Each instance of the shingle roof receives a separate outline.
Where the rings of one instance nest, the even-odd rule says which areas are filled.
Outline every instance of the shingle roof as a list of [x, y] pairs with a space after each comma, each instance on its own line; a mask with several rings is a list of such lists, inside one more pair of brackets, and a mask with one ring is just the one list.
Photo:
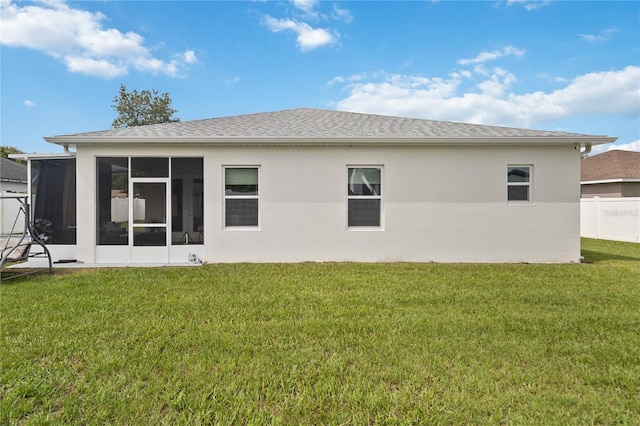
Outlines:
[[621, 150], [613, 150], [583, 159], [581, 165], [581, 182], [610, 179], [633, 178], [640, 178], [640, 152], [627, 151]]
[[27, 181], [27, 167], [24, 165], [3, 157], [0, 157], [0, 180], [4, 181], [26, 183]]
[[147, 138], [279, 138], [411, 138], [464, 138], [589, 137], [582, 134], [481, 125], [356, 113], [305, 108], [190, 121], [169, 123], [108, 130], [62, 136], [46, 139], [53, 142], [61, 138], [69, 140], [87, 138], [128, 138], [132, 137]]

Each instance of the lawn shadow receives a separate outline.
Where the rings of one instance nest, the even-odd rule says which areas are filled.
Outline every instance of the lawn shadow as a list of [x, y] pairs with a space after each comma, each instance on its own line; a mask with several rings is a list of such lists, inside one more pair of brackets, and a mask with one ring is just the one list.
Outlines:
[[623, 261], [640, 261], [640, 255], [634, 256], [622, 255], [604, 251], [592, 250], [583, 249], [581, 253], [584, 258], [584, 263], [592, 263], [597, 262], [614, 260]]
[[11, 285], [19, 284], [29, 280], [33, 277], [42, 275], [46, 275], [50, 276], [53, 275], [53, 272], [49, 273], [48, 270], [42, 268], [26, 269], [12, 269], [8, 268], [0, 272], [0, 285], [4, 286]]

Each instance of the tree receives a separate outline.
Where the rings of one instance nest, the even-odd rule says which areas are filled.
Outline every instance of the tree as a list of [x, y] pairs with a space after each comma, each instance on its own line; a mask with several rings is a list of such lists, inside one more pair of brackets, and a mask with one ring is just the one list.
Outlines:
[[[17, 148], [12, 146], [0, 146], [0, 157], [7, 158], [9, 154], [24, 154], [24, 152]], [[13, 159], [13, 161], [15, 161], [19, 163], [24, 163], [24, 161], [22, 160], [17, 160]]]
[[113, 102], [112, 106], [119, 115], [112, 122], [112, 128], [122, 128], [170, 122], [177, 122], [181, 120], [172, 116], [178, 111], [171, 107], [171, 99], [168, 93], [164, 93], [160, 94], [157, 90], [143, 90], [139, 92], [136, 90], [129, 92], [124, 84], [120, 84], [119, 94], [113, 98]]

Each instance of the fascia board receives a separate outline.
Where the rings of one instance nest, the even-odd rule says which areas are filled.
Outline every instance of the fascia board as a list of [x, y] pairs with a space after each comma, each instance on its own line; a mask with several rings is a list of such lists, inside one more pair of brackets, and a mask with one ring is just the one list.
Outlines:
[[280, 146], [284, 145], [293, 146], [394, 146], [443, 145], [496, 145], [500, 146], [515, 145], [578, 145], [582, 147], [613, 142], [618, 138], [605, 136], [585, 137], [504, 137], [461, 138], [307, 138], [291, 137], [283, 138], [261, 137], [140, 137], [116, 137], [100, 136], [94, 137], [68, 136], [44, 137], [47, 142], [65, 146], [97, 145], [102, 144], [125, 145], [129, 144], [168, 145], [176, 144], [185, 145], [205, 145], [236, 146], [241, 145], [264, 146]]
[[29, 160], [36, 159], [34, 160], [43, 159], [59, 159], [72, 158], [75, 156], [71, 154], [62, 153], [54, 154], [42, 154], [34, 153], [32, 154], [26, 153], [24, 154], [9, 154], [9, 158], [24, 160]]
[[580, 181], [581, 185], [601, 184], [614, 183], [625, 183], [629, 182], [631, 183], [640, 182], [640, 178], [614, 178], [610, 179], [593, 180], [589, 181]]

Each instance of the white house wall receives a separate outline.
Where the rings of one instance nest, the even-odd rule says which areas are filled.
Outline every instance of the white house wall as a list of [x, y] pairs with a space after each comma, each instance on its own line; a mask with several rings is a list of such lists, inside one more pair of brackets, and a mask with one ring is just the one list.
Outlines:
[[[503, 147], [483, 146], [348, 147], [205, 147], [201, 146], [161, 147], [120, 146], [107, 148], [79, 146], [77, 155], [78, 231], [78, 259], [85, 262], [95, 262], [95, 205], [96, 201], [95, 166], [97, 156], [159, 156], [204, 157], [204, 225], [205, 245], [200, 247], [202, 260], [209, 262], [391, 261], [434, 262], [576, 262], [580, 257], [579, 188], [579, 152], [572, 146]], [[223, 225], [223, 166], [260, 166], [259, 205], [260, 229], [225, 229]], [[383, 166], [382, 192], [383, 226], [379, 230], [347, 229], [347, 166], [369, 166]], [[528, 204], [507, 204], [507, 168], [508, 164], [533, 166], [532, 202]]]
[[7, 191], [5, 192], [16, 193], [26, 193], [27, 191], [27, 185], [26, 183], [16, 182], [4, 181], [0, 181], [0, 192]]

